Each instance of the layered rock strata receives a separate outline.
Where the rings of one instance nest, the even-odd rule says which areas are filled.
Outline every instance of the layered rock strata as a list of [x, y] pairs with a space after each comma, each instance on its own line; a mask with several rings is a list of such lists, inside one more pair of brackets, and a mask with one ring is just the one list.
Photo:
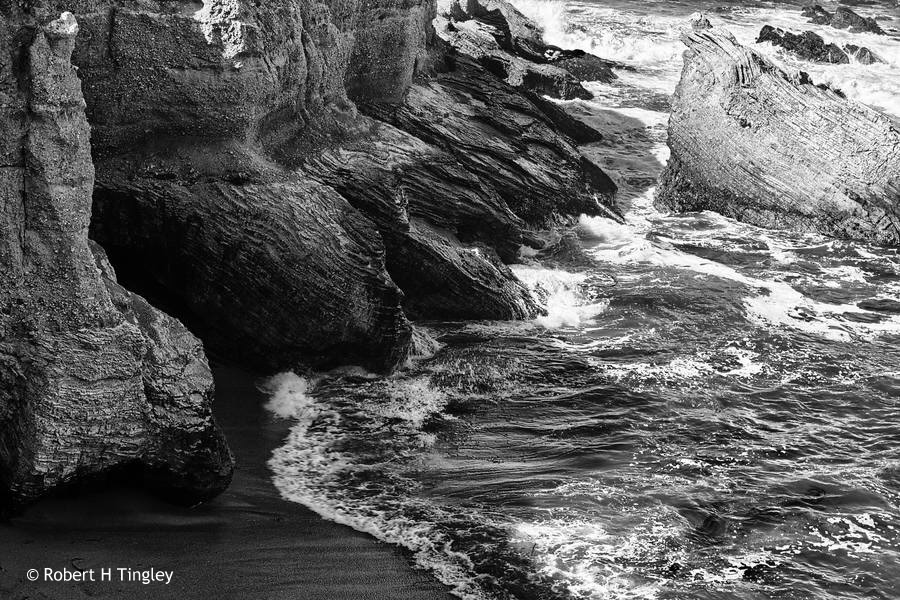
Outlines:
[[672, 157], [660, 180], [656, 204], [667, 209], [679, 211], [713, 210], [730, 217], [767, 227], [820, 232], [830, 236], [900, 246], [900, 132], [894, 120], [825, 86], [814, 85], [806, 74], [790, 75], [750, 48], [742, 47], [729, 32], [717, 28], [686, 33], [683, 39], [688, 48], [683, 74], [675, 95], [668, 136]]
[[[75, 53], [95, 130], [98, 181], [92, 236], [104, 245], [126, 281], [177, 311], [214, 352], [269, 370], [302, 365], [320, 369], [349, 361], [385, 372], [406, 358], [411, 330], [405, 312], [421, 318], [513, 319], [535, 316], [538, 306], [503, 263], [516, 260], [524, 226], [553, 224], [582, 212], [604, 212], [616, 188], [599, 168], [587, 161], [539, 106], [543, 99], [505, 83], [479, 63], [455, 70], [458, 92], [440, 100], [439, 110], [449, 114], [443, 129], [440, 111], [409, 119], [407, 111], [434, 109], [421, 101], [434, 65], [457, 51], [431, 35], [435, 4], [430, 0], [337, 3], [279, 0], [261, 5], [247, 1], [211, 2], [195, 12], [180, 4], [147, 2], [136, 8], [98, 0], [83, 3], [85, 30]], [[450, 276], [460, 292], [436, 303], [434, 290]]]

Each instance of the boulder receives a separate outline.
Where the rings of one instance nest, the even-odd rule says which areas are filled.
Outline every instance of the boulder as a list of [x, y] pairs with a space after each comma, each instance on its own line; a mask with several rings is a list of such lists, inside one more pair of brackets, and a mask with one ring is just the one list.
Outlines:
[[675, 95], [669, 129], [670, 162], [661, 177], [656, 202], [662, 208], [678, 211], [713, 210], [733, 218], [766, 227], [819, 232], [832, 236], [889, 245], [900, 245], [900, 133], [893, 119], [869, 107], [850, 100], [826, 86], [814, 85], [806, 74], [790, 75], [751, 48], [742, 47], [728, 31], [717, 29], [689, 32], [682, 38], [688, 47], [684, 70]]
[[3, 125], [3, 211], [0, 215], [0, 451], [0, 511], [15, 510], [48, 493], [70, 486], [115, 475], [127, 476], [176, 501], [190, 504], [212, 498], [229, 484], [233, 467], [232, 457], [211, 413], [213, 381], [201, 344], [183, 325], [117, 284], [100, 251], [88, 243], [88, 231], [94, 175], [84, 101], [78, 76], [70, 61], [79, 25], [69, 12], [43, 26], [33, 14], [14, 9], [6, 13], [0, 27], [0, 43], [8, 56], [22, 56], [22, 61], [0, 61], [0, 121]]
[[847, 54], [843, 50], [833, 43], [826, 44], [821, 36], [809, 31], [797, 34], [767, 25], [762, 28], [756, 43], [768, 42], [785, 49], [803, 59], [814, 62], [842, 64], [848, 64], [850, 60]]
[[853, 44], [848, 44], [844, 46], [845, 52], [861, 64], [868, 65], [879, 63], [883, 63], [884, 61], [869, 49], [865, 47], [861, 47]]
[[864, 32], [885, 35], [884, 31], [874, 18], [862, 17], [845, 6], [838, 6], [833, 14], [820, 5], [814, 5], [803, 8], [802, 15], [808, 18], [810, 23], [830, 26], [839, 29], [848, 29], [854, 32]]
[[407, 310], [414, 318], [471, 320], [473, 314], [484, 320], [505, 320], [533, 318], [540, 313], [540, 309], [529, 291], [500, 260], [493, 249], [482, 243], [463, 244], [450, 232], [440, 230], [417, 218], [412, 217], [409, 232], [394, 243], [393, 251], [389, 255], [389, 268], [398, 283], [408, 293]]

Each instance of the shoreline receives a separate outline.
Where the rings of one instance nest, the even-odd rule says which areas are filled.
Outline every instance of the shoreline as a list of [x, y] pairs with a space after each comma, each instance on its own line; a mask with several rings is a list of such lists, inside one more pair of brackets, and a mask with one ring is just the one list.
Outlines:
[[[449, 600], [450, 592], [429, 574], [412, 568], [400, 549], [385, 545], [348, 527], [326, 521], [305, 507], [281, 499], [271, 481], [266, 461], [288, 431], [291, 422], [275, 420], [263, 407], [265, 397], [256, 387], [256, 378], [238, 369], [216, 365], [213, 369], [217, 390], [214, 412], [235, 454], [237, 464], [232, 485], [217, 499], [192, 509], [169, 505], [139, 490], [121, 488], [45, 500], [31, 507], [25, 514], [0, 525], [0, 597], [12, 600], [44, 598], [63, 600], [87, 598], [113, 599], [190, 598], [195, 600], [231, 598], [348, 600], [381, 598], [393, 600]], [[26, 581], [26, 571], [32, 569], [83, 570], [119, 569], [173, 571], [171, 584], [114, 581], [60, 582]]]

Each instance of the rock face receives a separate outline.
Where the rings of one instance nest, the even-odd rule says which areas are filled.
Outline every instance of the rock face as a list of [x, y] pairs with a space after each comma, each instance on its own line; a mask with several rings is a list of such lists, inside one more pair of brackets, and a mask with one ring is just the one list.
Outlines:
[[844, 6], [838, 6], [833, 14], [819, 5], [814, 5], [803, 8], [802, 15], [808, 18], [811, 23], [829, 26], [840, 29], [849, 29], [855, 32], [866, 32], [884, 35], [886, 34], [874, 18], [862, 17], [850, 9]]
[[615, 184], [598, 168], [589, 163], [569, 141], [557, 132], [549, 118], [534, 104], [502, 80], [485, 71], [471, 57], [450, 55], [447, 60], [436, 66], [432, 77], [418, 81], [411, 87], [403, 104], [364, 105], [363, 110], [448, 152], [481, 180], [489, 182], [511, 211], [532, 227], [547, 227], [566, 215], [589, 214], [615, 214], [614, 206]]
[[4, 6], [0, 43], [16, 61], [0, 61], [0, 119], [4, 133], [2, 144], [3, 210], [0, 214], [0, 472], [0, 504], [3, 510], [15, 509], [48, 492], [79, 481], [118, 472], [140, 480], [175, 500], [190, 503], [210, 498], [224, 489], [230, 480], [233, 464], [230, 452], [211, 415], [213, 382], [200, 342], [179, 323], [117, 284], [100, 248], [89, 246], [88, 231], [94, 175], [90, 152], [89, 131], [80, 84], [70, 60], [78, 25], [70, 13], [42, 27], [32, 14]]
[[387, 371], [405, 358], [412, 330], [401, 308], [402, 294], [384, 269], [384, 245], [371, 221], [333, 190], [273, 161], [268, 149], [300, 137], [328, 136], [357, 115], [347, 91], [358, 92], [374, 102], [400, 98], [425, 50], [426, 26], [434, 7], [429, 0], [337, 3], [287, 0], [259, 3], [241, 0], [207, 2], [199, 13], [169, 2], [151, 2], [132, 7], [108, 1], [84, 3], [84, 31], [73, 55], [83, 81], [94, 137], [98, 181], [91, 235], [105, 246], [122, 276], [134, 287], [174, 307], [215, 352], [267, 371], [302, 365], [323, 368], [347, 361]]
[[[616, 187], [600, 170], [585, 159], [538, 106], [479, 64], [470, 64], [468, 92], [438, 102], [449, 113], [445, 130], [434, 126], [436, 112], [401, 119], [406, 110], [433, 110], [420, 102], [429, 81], [416, 75], [452, 50], [433, 36], [434, 0], [353, 2], [276, 0], [262, 4], [248, 0], [212, 1], [198, 11], [163, 1], [128, 8], [110, 0], [92, 0], [79, 8], [86, 30], [74, 52], [93, 123], [97, 175], [91, 236], [105, 246], [124, 282], [176, 311], [214, 352], [269, 370], [302, 365], [320, 369], [349, 361], [385, 372], [401, 362], [409, 350], [411, 331], [404, 309], [422, 318], [521, 318], [535, 315], [537, 307], [503, 262], [515, 261], [525, 225], [550, 224], [580, 211], [597, 212], [611, 202]], [[434, 292], [450, 276], [458, 292], [436, 304]], [[573, 75], [561, 70], [564, 84], [585, 92]], [[471, 148], [452, 147], [456, 140], [472, 141]]]
[[679, 211], [713, 210], [728, 216], [765, 227], [821, 232], [828, 235], [900, 246], [900, 134], [893, 120], [824, 86], [815, 86], [804, 73], [792, 77], [751, 49], [740, 46], [728, 31], [712, 29], [685, 34], [685, 67], [673, 103], [669, 134], [672, 159], [661, 177], [656, 204], [664, 208]]

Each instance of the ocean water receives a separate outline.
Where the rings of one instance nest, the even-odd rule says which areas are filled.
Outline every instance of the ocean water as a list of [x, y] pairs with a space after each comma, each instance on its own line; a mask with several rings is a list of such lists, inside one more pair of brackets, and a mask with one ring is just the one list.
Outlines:
[[[803, 64], [764, 44], [757, 48], [789, 68], [802, 68], [859, 100], [900, 117], [900, 40], [809, 26], [799, 16], [799, 4], [779, 2], [593, 1], [514, 0], [516, 5], [544, 26], [549, 42], [585, 49], [633, 65], [614, 85], [588, 84], [598, 97], [571, 107], [601, 125], [608, 138], [591, 149], [621, 185], [626, 224], [584, 216], [550, 253], [525, 256], [514, 271], [539, 296], [549, 313], [533, 322], [419, 323], [422, 352], [402, 373], [383, 379], [353, 368], [324, 374], [284, 374], [268, 382], [272, 412], [294, 421], [290, 436], [270, 460], [274, 480], [282, 495], [334, 520], [406, 549], [412, 564], [428, 570], [461, 598], [706, 599], [900, 599], [900, 255], [897, 250], [754, 228], [711, 213], [666, 216], [652, 208], [655, 181], [667, 158], [665, 134], [669, 98], [682, 67], [679, 34], [690, 14], [700, 9], [749, 44], [763, 24], [820, 31], [826, 38], [868, 46], [887, 62], [881, 66]], [[859, 8], [860, 12], [885, 16], [884, 28], [900, 27], [895, 2]]]

